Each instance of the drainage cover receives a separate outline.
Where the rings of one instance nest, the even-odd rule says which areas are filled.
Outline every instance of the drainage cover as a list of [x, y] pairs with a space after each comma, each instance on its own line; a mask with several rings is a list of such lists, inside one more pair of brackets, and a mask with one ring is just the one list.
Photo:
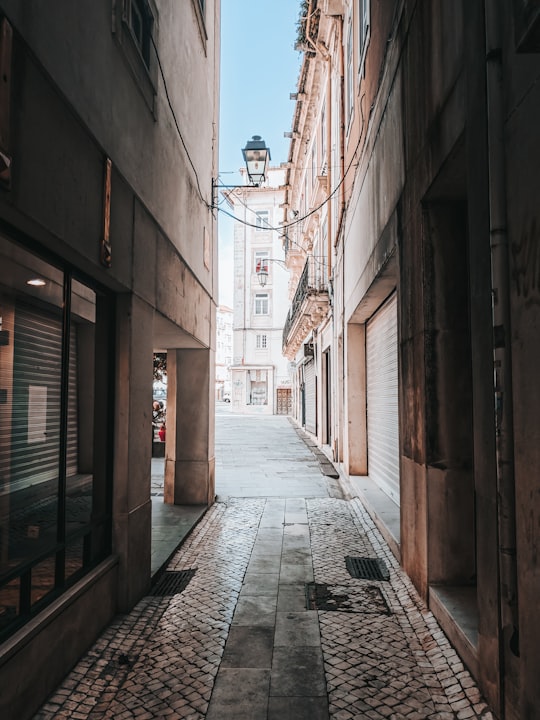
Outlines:
[[180, 593], [186, 588], [196, 571], [196, 569], [188, 569], [190, 570], [176, 571], [167, 571], [163, 573], [154, 587], [151, 593], [154, 596], [172, 596]]
[[389, 570], [382, 559], [378, 558], [356, 557], [346, 556], [345, 559], [347, 569], [350, 575], [355, 578], [371, 580], [390, 580]]
[[326, 584], [320, 583], [308, 583], [305, 585], [306, 599], [306, 603], [307, 609], [317, 610], [338, 611], [352, 612], [349, 596], [344, 593], [342, 594], [334, 592], [332, 587]]
[[344, 586], [330, 585], [323, 583], [307, 583], [305, 587], [307, 609], [322, 611], [333, 611], [349, 613], [357, 613], [373, 615], [390, 615], [391, 613], [385, 598], [379, 588], [375, 586]]

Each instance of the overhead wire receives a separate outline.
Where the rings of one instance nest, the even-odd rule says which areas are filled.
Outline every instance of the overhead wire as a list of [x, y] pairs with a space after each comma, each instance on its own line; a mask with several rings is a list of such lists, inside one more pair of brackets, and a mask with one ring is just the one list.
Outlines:
[[198, 174], [182, 134], [170, 96], [164, 72], [158, 50], [152, 35], [149, 35], [154, 49], [166, 96], [167, 102], [173, 118], [177, 133], [179, 137], [195, 176], [198, 193], [202, 202], [206, 205], [208, 209], [212, 209], [212, 207], [203, 196], [201, 188]]
[[[241, 205], [243, 205], [246, 209], [254, 214], [258, 213], [254, 208], [249, 206], [242, 198], [239, 194], [235, 196]], [[289, 243], [296, 246], [302, 250], [304, 250], [301, 244], [289, 237], [289, 235], [285, 232], [281, 232], [281, 236], [286, 238]], [[266, 221], [264, 221], [264, 229], [274, 231], [280, 232], [281, 228], [277, 229], [273, 227]], [[323, 264], [315, 255], [311, 255], [319, 264]], [[257, 229], [261, 229], [261, 225], [251, 225]], [[240, 220], [238, 220], [244, 224], [248, 224], [249, 223]], [[242, 189], [243, 185], [239, 187]], [[244, 186], [248, 188], [250, 186]]]
[[[258, 228], [260, 226], [241, 219], [223, 208], [213, 204], [209, 204], [204, 197], [202, 192], [198, 173], [190, 154], [186, 143], [182, 134], [170, 96], [165, 75], [158, 50], [153, 37], [150, 37], [153, 46], [164, 88], [166, 98], [174, 123], [177, 133], [193, 171], [199, 196], [202, 202], [211, 210], [215, 209], [240, 223], [250, 227]], [[268, 229], [280, 232], [299, 224], [317, 212], [327, 204], [338, 191], [344, 183], [356, 157], [362, 138], [362, 130], [359, 132], [359, 137], [350, 161], [341, 179], [332, 192], [317, 206], [304, 215], [278, 227], [268, 226]], [[362, 129], [365, 120], [362, 113]], [[301, 167], [299, 169], [308, 169], [313, 166], [307, 166], [305, 168]], [[216, 189], [217, 188], [226, 186], [215, 185]], [[240, 189], [244, 186], [237, 186]]]
[[[362, 125], [357, 142], [350, 161], [341, 179], [331, 193], [317, 206], [311, 209], [308, 213], [285, 224], [278, 227], [270, 226], [267, 229], [273, 230], [279, 232], [294, 226], [302, 222], [317, 212], [327, 204], [343, 185], [354, 162], [359, 148], [363, 138], [363, 129], [365, 122], [365, 118], [362, 112]], [[221, 208], [215, 208], [219, 211], [240, 223], [250, 227], [258, 228], [260, 226], [253, 223], [250, 223]], [[238, 189], [248, 188], [251, 186], [239, 186]]]

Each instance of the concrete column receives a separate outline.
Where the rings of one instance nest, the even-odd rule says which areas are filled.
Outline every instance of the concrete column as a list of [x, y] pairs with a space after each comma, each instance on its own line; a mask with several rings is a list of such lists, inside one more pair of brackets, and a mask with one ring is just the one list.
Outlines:
[[215, 406], [213, 374], [214, 352], [207, 349], [183, 349], [179, 350], [168, 350], [167, 359], [168, 392], [167, 399], [167, 424], [164, 493], [165, 502], [173, 504], [206, 505], [213, 503], [215, 496], [214, 422]]
[[151, 448], [150, 435], [152, 404], [153, 320], [153, 309], [143, 301], [131, 294], [119, 296], [117, 303], [117, 324], [116, 407], [114, 481], [114, 550], [120, 555], [119, 580], [119, 611], [127, 611], [146, 592], [150, 583], [151, 553], [151, 506], [150, 491], [151, 469]]
[[346, 428], [345, 459], [348, 475], [367, 475], [367, 427], [366, 404], [366, 369], [365, 346], [365, 324], [349, 323], [347, 327], [346, 362], [346, 403], [345, 416], [348, 420]]

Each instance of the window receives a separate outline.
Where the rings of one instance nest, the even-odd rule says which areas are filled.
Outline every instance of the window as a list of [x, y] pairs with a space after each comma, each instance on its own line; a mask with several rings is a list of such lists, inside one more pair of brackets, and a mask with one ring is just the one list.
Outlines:
[[259, 231], [265, 230], [270, 228], [269, 221], [269, 212], [266, 210], [262, 210], [260, 211], [256, 211], [256, 230]]
[[324, 103], [321, 112], [321, 120], [320, 124], [321, 128], [321, 157], [322, 169], [321, 174], [326, 174], [326, 136], [327, 132], [326, 113], [326, 103]]
[[129, 24], [136, 44], [146, 67], [150, 69], [150, 56], [152, 40], [153, 17], [146, 0], [130, 0], [129, 5]]
[[114, 312], [111, 297], [86, 283], [59, 265], [53, 265], [0, 236], [0, 481], [0, 640], [13, 633], [110, 553], [112, 488], [109, 465], [101, 459], [107, 457], [113, 419], [109, 399], [113, 395], [109, 340]]
[[317, 147], [315, 139], [312, 145], [311, 157], [312, 187], [314, 189], [317, 175]]
[[347, 35], [346, 54], [346, 116], [347, 126], [349, 126], [352, 117], [353, 109], [354, 92], [353, 89], [353, 32], [352, 23], [349, 19]]
[[322, 224], [321, 235], [321, 243], [322, 245], [321, 250], [322, 272], [322, 282], [326, 283], [328, 279], [328, 227], [327, 220], [326, 216]]
[[269, 302], [269, 298], [268, 293], [257, 293], [255, 296], [255, 315], [268, 315]]
[[359, 72], [362, 76], [364, 73], [365, 58], [369, 39], [370, 25], [370, 0], [359, 0], [358, 10], [359, 12], [359, 51], [358, 55], [359, 59]]
[[130, 68], [132, 78], [142, 95], [151, 113], [155, 115], [155, 100], [158, 84], [158, 66], [155, 49], [158, 44], [158, 32], [159, 20], [155, 0], [111, 0], [113, 8], [112, 23], [112, 31], [116, 41]]
[[269, 263], [268, 261], [269, 255], [268, 251], [256, 251], [254, 255], [254, 269], [255, 273], [260, 273], [258, 272], [264, 271], [268, 272], [269, 268]]
[[246, 393], [247, 391], [246, 401], [248, 405], [267, 405], [268, 399], [268, 385], [267, 370], [248, 370], [246, 374]]
[[267, 347], [267, 335], [265, 334], [257, 334], [256, 337], [256, 348], [259, 349], [266, 349]]
[[[206, 13], [206, 7], [207, 5], [206, 0], [191, 0], [194, 8], [197, 21], [199, 28], [200, 36], [204, 47], [206, 48], [207, 43], [208, 39], [208, 35], [206, 29], [206, 21], [205, 17]], [[186, 0], [182, 0], [182, 4], [186, 2]]]

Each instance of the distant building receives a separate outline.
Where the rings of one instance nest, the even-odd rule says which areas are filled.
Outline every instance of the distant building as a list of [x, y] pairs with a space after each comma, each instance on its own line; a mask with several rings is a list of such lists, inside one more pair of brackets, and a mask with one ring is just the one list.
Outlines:
[[288, 306], [288, 273], [284, 266], [283, 236], [278, 228], [282, 213], [284, 170], [280, 168], [269, 168], [267, 182], [261, 188], [243, 187], [226, 195], [239, 221], [235, 223], [234, 236], [234, 308], [233, 363], [231, 370], [232, 393], [231, 398], [233, 409], [238, 412], [266, 414], [289, 414], [291, 390], [287, 361], [282, 354], [282, 332]]
[[230, 401], [231, 385], [231, 368], [233, 356], [233, 310], [226, 306], [221, 305], [217, 307], [216, 318], [216, 399], [220, 401], [228, 398]]

